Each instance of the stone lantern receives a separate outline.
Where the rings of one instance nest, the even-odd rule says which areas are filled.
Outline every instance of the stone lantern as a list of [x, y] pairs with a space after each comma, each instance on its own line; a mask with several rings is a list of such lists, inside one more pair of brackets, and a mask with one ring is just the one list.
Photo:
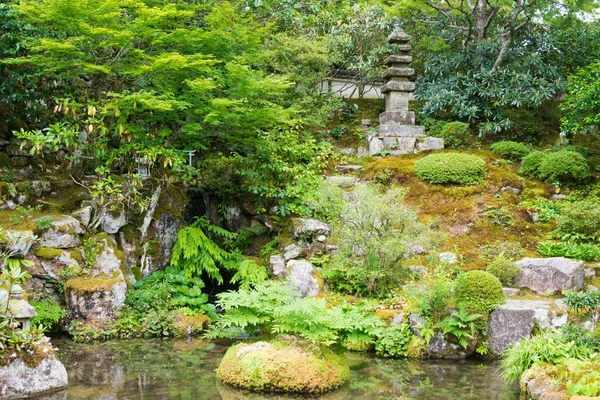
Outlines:
[[[6, 317], [16, 320], [23, 331], [30, 330], [31, 326], [31, 319], [37, 316], [35, 309], [27, 301], [23, 299], [23, 290], [21, 286], [14, 284], [16, 285], [12, 285], [8, 296], [4, 290], [0, 290], [0, 306], [3, 312], [5, 309], [7, 313]], [[8, 308], [6, 302], [6, 301], [8, 301]]]

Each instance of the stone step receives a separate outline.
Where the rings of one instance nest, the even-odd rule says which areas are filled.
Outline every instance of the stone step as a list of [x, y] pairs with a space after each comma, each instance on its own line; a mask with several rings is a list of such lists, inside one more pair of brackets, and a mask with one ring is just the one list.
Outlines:
[[349, 172], [360, 171], [364, 169], [363, 166], [359, 165], [336, 165], [335, 168], [336, 171], [347, 172]]

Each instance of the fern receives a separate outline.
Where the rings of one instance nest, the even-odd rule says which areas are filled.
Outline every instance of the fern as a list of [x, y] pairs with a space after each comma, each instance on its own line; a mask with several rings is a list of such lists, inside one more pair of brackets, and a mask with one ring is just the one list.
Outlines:
[[191, 225], [180, 230], [173, 251], [171, 259], [171, 265], [185, 272], [187, 277], [200, 276], [206, 271], [207, 276], [221, 284], [224, 282], [220, 272], [219, 266], [232, 261], [232, 254], [219, 246], [214, 240], [218, 238], [233, 240], [237, 235], [220, 227], [212, 225], [205, 217], [195, 219]]
[[237, 271], [231, 279], [231, 283], [240, 283], [240, 289], [249, 289], [250, 286], [267, 280], [269, 276], [265, 267], [258, 265], [254, 260], [248, 259], [243, 260], [243, 261], [235, 263], [235, 268]]

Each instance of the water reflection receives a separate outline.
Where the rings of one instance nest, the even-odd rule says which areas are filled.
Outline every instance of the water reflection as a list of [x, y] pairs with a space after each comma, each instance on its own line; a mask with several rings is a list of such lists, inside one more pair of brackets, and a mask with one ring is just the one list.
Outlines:
[[[295, 396], [268, 395], [239, 391], [217, 383], [214, 372], [227, 347], [226, 344], [212, 343], [199, 339], [185, 340], [139, 340], [86, 344], [77, 344], [68, 340], [54, 340], [55, 344], [60, 348], [59, 354], [69, 373], [70, 387], [65, 391], [40, 398], [45, 400], [64, 399], [138, 399], [142, 400], [159, 399], [183, 399], [266, 400], [307, 398]], [[391, 399], [450, 399], [507, 400], [518, 399], [518, 391], [505, 385], [500, 378], [497, 366], [469, 361], [407, 361], [382, 359], [366, 354], [350, 353], [349, 358], [352, 368], [350, 383], [339, 390], [317, 398], [328, 400]]]

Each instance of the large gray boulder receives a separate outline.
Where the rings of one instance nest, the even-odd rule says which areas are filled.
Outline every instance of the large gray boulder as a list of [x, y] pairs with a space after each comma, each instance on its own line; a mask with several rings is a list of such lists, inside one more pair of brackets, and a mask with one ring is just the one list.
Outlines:
[[535, 320], [535, 311], [530, 308], [525, 308], [509, 303], [498, 308], [491, 313], [488, 323], [488, 350], [492, 355], [497, 356], [502, 353], [512, 345], [524, 337], [528, 337], [533, 331]]
[[87, 322], [95, 320], [105, 320], [114, 318], [116, 310], [124, 304], [127, 285], [124, 280], [107, 276], [100, 276], [96, 277], [83, 277], [71, 279], [65, 283], [65, 298], [71, 319], [80, 319]]
[[583, 262], [571, 260], [563, 257], [555, 257], [551, 258], [525, 258], [515, 263], [521, 269], [521, 273], [517, 280], [518, 286], [527, 288], [541, 294], [562, 292], [564, 290], [579, 290], [583, 289], [585, 273], [585, 267]]
[[321, 221], [313, 219], [297, 219], [294, 224], [293, 233], [296, 238], [303, 239], [311, 239], [318, 236], [322, 235], [329, 236], [331, 232], [331, 226]]
[[45, 358], [34, 368], [27, 366], [21, 359], [17, 359], [4, 366], [0, 367], [0, 398], [20, 398], [38, 394], [62, 388], [68, 385], [68, 379], [67, 372], [63, 364], [59, 361], [55, 359]]
[[107, 212], [105, 216], [102, 221], [102, 230], [109, 234], [116, 234], [121, 228], [127, 224], [126, 214], [123, 209], [118, 215], [114, 215], [110, 212]]
[[273, 275], [278, 278], [289, 278], [291, 283], [298, 289], [302, 296], [317, 296], [321, 291], [321, 286], [318, 272], [310, 262], [306, 260], [291, 260], [282, 268], [284, 261], [283, 256], [280, 255], [271, 257], [271, 267]]
[[47, 217], [43, 217], [52, 220], [51, 227], [41, 234], [40, 241], [40, 245], [43, 247], [58, 248], [72, 248], [80, 246], [80, 235], [84, 233], [84, 230], [78, 220], [70, 216], [62, 216], [58, 218]]

